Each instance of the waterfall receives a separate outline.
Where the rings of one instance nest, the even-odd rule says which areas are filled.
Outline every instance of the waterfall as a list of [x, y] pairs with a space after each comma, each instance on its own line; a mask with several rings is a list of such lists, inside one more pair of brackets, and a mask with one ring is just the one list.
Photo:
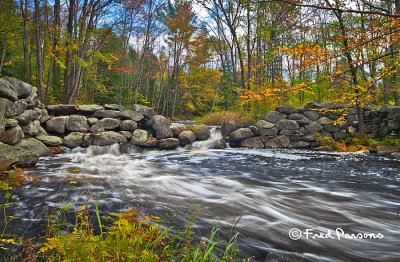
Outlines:
[[220, 131], [219, 127], [212, 127], [210, 130], [210, 138], [206, 140], [202, 141], [197, 141], [193, 143], [192, 142], [192, 147], [195, 148], [205, 149], [209, 148], [214, 141], [222, 139], [222, 135]]

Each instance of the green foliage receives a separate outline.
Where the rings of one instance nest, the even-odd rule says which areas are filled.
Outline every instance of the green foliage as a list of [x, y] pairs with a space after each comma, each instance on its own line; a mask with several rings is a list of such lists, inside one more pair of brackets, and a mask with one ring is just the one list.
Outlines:
[[196, 119], [197, 122], [203, 123], [207, 125], [222, 125], [227, 122], [229, 121], [233, 121], [240, 125], [250, 125], [255, 123], [255, 118], [249, 112], [243, 111], [239, 112], [229, 111], [222, 111], [218, 112], [215, 112], [207, 114], [200, 118]]

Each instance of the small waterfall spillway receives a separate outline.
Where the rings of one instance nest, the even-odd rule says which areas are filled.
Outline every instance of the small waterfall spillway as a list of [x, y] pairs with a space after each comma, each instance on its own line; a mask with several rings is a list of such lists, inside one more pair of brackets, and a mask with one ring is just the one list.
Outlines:
[[[299, 150], [245, 149], [229, 148], [220, 150], [208, 149], [210, 143], [221, 138], [218, 128], [210, 128], [211, 136], [209, 140], [193, 143], [192, 148], [180, 149], [173, 151], [148, 150], [141, 153], [122, 153], [119, 146], [78, 148], [56, 156], [41, 159], [37, 166], [26, 173], [38, 178], [17, 190], [11, 199], [18, 204], [12, 208], [13, 215], [17, 217], [12, 223], [13, 229], [28, 236], [43, 234], [43, 226], [46, 222], [46, 214], [50, 214], [56, 209], [70, 203], [76, 208], [85, 203], [97, 201], [102, 215], [126, 210], [139, 205], [148, 212], [170, 220], [172, 211], [176, 220], [182, 222], [189, 207], [197, 207], [198, 222], [195, 227], [201, 232], [206, 232], [216, 224], [221, 228], [221, 236], [227, 236], [233, 224], [240, 234], [239, 241], [243, 257], [253, 257], [252, 261], [394, 261], [400, 257], [400, 215], [400, 161], [360, 154], [337, 154]], [[339, 239], [324, 238], [292, 240], [288, 234], [294, 228], [301, 230], [312, 229], [315, 233], [333, 231], [340, 227], [345, 233], [380, 233], [384, 235], [383, 239]]]
[[222, 139], [222, 135], [220, 131], [219, 127], [211, 127], [210, 130], [210, 138], [204, 141], [197, 141], [192, 144], [192, 148], [202, 149], [206, 149], [210, 148], [211, 145], [218, 140]]

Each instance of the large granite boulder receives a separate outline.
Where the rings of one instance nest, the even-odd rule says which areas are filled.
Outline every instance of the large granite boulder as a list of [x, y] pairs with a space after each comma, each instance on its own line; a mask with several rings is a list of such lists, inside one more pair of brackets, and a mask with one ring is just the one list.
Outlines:
[[89, 125], [85, 116], [77, 115], [69, 115], [71, 116], [67, 117], [65, 124], [65, 129], [71, 132], [88, 132], [90, 129]]
[[[18, 121], [14, 119], [10, 118], [6, 118], [5, 121], [5, 127], [8, 128], [16, 127], [18, 125]], [[4, 133], [4, 128], [3, 131]], [[1, 118], [1, 114], [0, 116]]]
[[276, 137], [270, 140], [268, 140], [276, 144], [278, 148], [279, 147], [286, 147], [290, 144], [290, 140], [287, 136], [283, 135], [280, 135]]
[[2, 78], [0, 78], [0, 97], [6, 98], [7, 99], [11, 101], [15, 101], [18, 100], [18, 95], [16, 91], [12, 85], [6, 80]]
[[278, 129], [274, 127], [275, 128], [264, 129], [260, 129], [259, 133], [261, 134], [259, 135], [266, 136], [277, 136], [278, 132]]
[[39, 120], [35, 120], [26, 125], [21, 126], [22, 130], [23, 130], [24, 134], [32, 136], [36, 136], [37, 135], [40, 133], [42, 128], [41, 127], [40, 122]]
[[60, 117], [55, 117], [47, 121], [46, 122], [46, 130], [50, 132], [60, 133], [61, 134], [65, 133], [65, 129], [66, 123], [68, 117], [66, 116], [58, 116]]
[[41, 113], [42, 115], [41, 109], [37, 108], [33, 108], [35, 109], [30, 109], [26, 110], [21, 114], [13, 117], [13, 119], [17, 120], [20, 125], [25, 125], [34, 120], [39, 120], [41, 117]]
[[179, 145], [179, 140], [175, 138], [164, 138], [166, 139], [161, 139], [157, 141], [157, 144], [160, 149], [176, 149]]
[[24, 149], [19, 147], [15, 147], [0, 143], [0, 171], [3, 171], [9, 169], [14, 164], [20, 167], [27, 167], [34, 166], [38, 161], [39, 160], [39, 156], [35, 153], [29, 150]]
[[292, 106], [288, 105], [284, 105], [277, 107], [276, 110], [277, 111], [284, 114], [291, 114], [296, 112], [296, 111]]
[[151, 119], [151, 125], [154, 130], [156, 134], [156, 138], [159, 139], [168, 138], [173, 137], [173, 134], [170, 128], [170, 121], [163, 116], [159, 115], [154, 115]]
[[185, 146], [185, 145], [193, 143], [196, 139], [196, 135], [190, 130], [185, 130], [187, 131], [182, 131], [179, 135], [179, 142], [180, 146]]
[[264, 148], [264, 144], [259, 137], [253, 137], [241, 141], [240, 144], [241, 147], [252, 148]]
[[305, 129], [310, 133], [315, 133], [323, 130], [323, 126], [317, 122], [315, 121], [305, 126]]
[[207, 148], [210, 149], [223, 149], [227, 147], [226, 142], [222, 139], [217, 139], [219, 140], [215, 140], [207, 144]]
[[79, 112], [83, 114], [88, 115], [95, 113], [97, 111], [105, 109], [101, 106], [99, 105], [93, 104], [91, 105], [79, 105], [78, 108]]
[[104, 146], [108, 145], [117, 144], [115, 143], [120, 144], [127, 143], [127, 139], [121, 134], [113, 131], [104, 131], [106, 132], [102, 132], [95, 134], [86, 134], [84, 138], [84, 143], [88, 145]]
[[4, 77], [4, 79], [8, 81], [13, 87], [16, 92], [19, 99], [27, 98], [28, 97], [34, 92], [36, 92], [36, 88], [35, 88], [31, 85], [15, 78], [11, 77]]
[[5, 129], [4, 133], [0, 136], [0, 142], [5, 143], [10, 145], [14, 145], [20, 142], [24, 137], [24, 133], [20, 126], [16, 126], [16, 127]]
[[141, 146], [146, 146], [148, 139], [148, 132], [145, 130], [140, 129], [136, 129], [132, 134], [131, 140], [131, 144]]
[[120, 111], [112, 110], [99, 110], [94, 113], [94, 117], [99, 118], [118, 118], [120, 115]]
[[42, 156], [48, 156], [51, 154], [48, 148], [40, 141], [34, 138], [28, 138], [30, 139], [23, 140], [19, 143], [19, 147], [26, 149], [36, 154], [41, 157]]
[[119, 114], [122, 119], [126, 119], [131, 120], [137, 122], [139, 122], [143, 120], [144, 118], [143, 114], [139, 112], [131, 110], [123, 110], [125, 111], [121, 111], [120, 114]]
[[180, 123], [172, 123], [170, 126], [170, 128], [172, 132], [174, 137], [178, 137], [181, 132], [185, 131], [185, 125]]
[[47, 110], [50, 115], [60, 116], [64, 116], [78, 113], [79, 112], [75, 105], [59, 104], [55, 105], [51, 105], [47, 106]]
[[253, 136], [253, 135], [252, 131], [248, 128], [240, 128], [236, 130], [229, 134], [229, 141], [232, 142], [236, 142], [244, 140], [249, 138]]
[[133, 132], [138, 127], [136, 122], [132, 120], [125, 120], [121, 122], [119, 126], [120, 130], [125, 131], [129, 131]]
[[146, 119], [150, 119], [151, 118], [155, 115], [155, 111], [150, 107], [138, 104], [134, 104], [132, 109], [135, 111], [140, 112]]
[[266, 117], [265, 115], [265, 120], [272, 123], [275, 123], [282, 119], [286, 118], [286, 115], [283, 114], [279, 112], [273, 112], [275, 111], [267, 113]]
[[113, 130], [117, 128], [121, 124], [121, 120], [112, 118], [104, 118], [100, 120], [96, 123], [96, 126], [105, 130]]
[[36, 139], [40, 140], [42, 142], [47, 146], [53, 146], [51, 147], [59, 146], [63, 144], [63, 139], [59, 138], [61, 137], [47, 135], [41, 134], [37, 136], [36, 135]]
[[0, 97], [0, 135], [2, 135], [4, 133], [6, 125], [6, 120], [4, 115], [5, 111], [5, 106], [7, 99], [3, 98]]
[[209, 128], [204, 124], [200, 124], [198, 125], [193, 125], [191, 129], [196, 137], [198, 139], [196, 140], [203, 141], [209, 139], [211, 135]]
[[310, 111], [305, 111], [304, 114], [306, 117], [313, 121], [317, 121], [319, 119], [320, 115], [318, 111], [312, 110]]
[[63, 144], [65, 146], [70, 148], [74, 148], [80, 146], [83, 140], [85, 134], [83, 133], [77, 132], [73, 132], [64, 137]]
[[230, 121], [223, 123], [223, 125], [221, 127], [221, 133], [223, 137], [226, 137], [231, 133], [239, 129], [239, 126], [235, 123], [237, 122], [231, 121]]
[[275, 124], [267, 121], [265, 120], [259, 120], [258, 122], [257, 120], [256, 126], [260, 129], [270, 129], [275, 127]]
[[276, 126], [278, 130], [285, 130], [283, 129], [292, 130], [299, 129], [299, 124], [294, 120], [282, 119], [277, 122], [276, 121]]
[[122, 111], [125, 110], [124, 106], [116, 104], [105, 104], [104, 107], [105, 109], [110, 110]]
[[21, 100], [17, 100], [13, 102], [9, 101], [6, 104], [5, 112], [5, 116], [9, 118], [12, 117], [22, 114], [27, 108], [27, 103]]

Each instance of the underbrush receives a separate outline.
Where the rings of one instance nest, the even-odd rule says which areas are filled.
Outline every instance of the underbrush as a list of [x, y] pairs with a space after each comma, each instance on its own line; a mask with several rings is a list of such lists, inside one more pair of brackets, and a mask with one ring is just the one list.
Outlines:
[[218, 112], [214, 112], [203, 116], [203, 117], [196, 119], [196, 122], [200, 122], [205, 124], [208, 125], [218, 125], [220, 126], [225, 123], [229, 121], [233, 121], [240, 125], [241, 125], [245, 126], [253, 124], [255, 121], [252, 115], [248, 112], [242, 111], [238, 112], [230, 111], [222, 111]]
[[331, 137], [327, 136], [322, 136], [316, 133], [315, 138], [319, 146], [319, 149], [328, 151], [351, 152], [363, 151], [367, 152], [368, 151], [375, 150], [377, 146], [400, 147], [400, 138], [396, 136], [389, 136], [382, 138], [377, 138], [369, 135], [361, 136], [350, 137], [344, 140], [335, 140]]

